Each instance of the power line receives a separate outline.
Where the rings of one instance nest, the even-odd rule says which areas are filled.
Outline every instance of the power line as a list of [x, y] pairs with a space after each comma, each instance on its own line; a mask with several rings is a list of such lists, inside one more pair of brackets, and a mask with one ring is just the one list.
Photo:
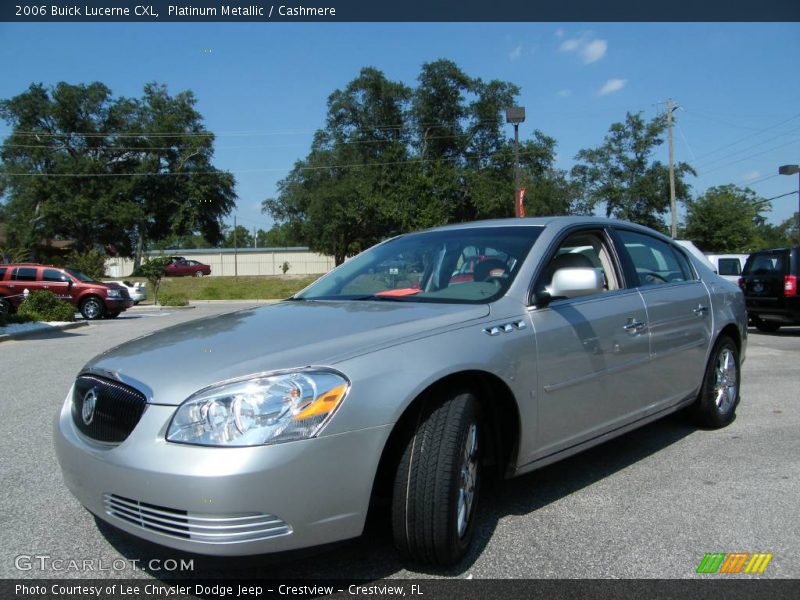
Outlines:
[[727, 167], [727, 166], [748, 160], [754, 157], [760, 156], [781, 148], [794, 144], [798, 143], [798, 140], [792, 140], [790, 142], [773, 147], [761, 152], [749, 155], [745, 157], [719, 166], [704, 172], [703, 175], [707, 175], [707, 174], [718, 170]]
[[795, 132], [800, 131], [800, 127], [798, 127], [754, 144], [740, 150], [735, 151], [731, 153], [711, 160], [697, 167], [698, 169], [702, 169], [731, 157], [741, 154], [745, 152], [749, 152], [753, 149], [778, 139]]
[[[7, 172], [3, 175], [10, 177], [34, 177], [38, 176], [49, 177], [99, 177], [174, 176], [209, 175], [219, 175], [237, 173], [284, 172], [289, 172], [296, 168], [300, 171], [315, 171], [333, 169], [363, 168], [399, 165], [459, 161], [462, 157], [457, 157], [433, 159], [415, 159], [400, 161], [391, 161], [383, 162], [342, 164], [307, 167], [271, 168], [204, 171], [170, 172], [122, 173], [43, 173], [39, 172], [19, 173]], [[484, 155], [474, 155], [466, 158], [470, 159], [492, 158], [496, 153]], [[536, 151], [523, 152], [519, 155], [536, 155]]]
[[[755, 133], [745, 136], [734, 141], [714, 149], [697, 157], [697, 159], [701, 159], [711, 155], [754, 137], [766, 131], [773, 129], [800, 117], [800, 113], [795, 115], [778, 123], [759, 130]], [[688, 111], [685, 113], [691, 115], [692, 113]]]

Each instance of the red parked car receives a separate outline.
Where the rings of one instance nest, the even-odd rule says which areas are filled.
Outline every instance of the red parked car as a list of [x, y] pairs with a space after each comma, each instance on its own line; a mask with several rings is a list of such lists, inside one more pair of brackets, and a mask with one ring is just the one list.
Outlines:
[[69, 269], [32, 263], [22, 264], [0, 264], [0, 312], [13, 312], [23, 300], [26, 288], [30, 292], [45, 290], [74, 305], [86, 319], [115, 318], [123, 311], [134, 305], [126, 288], [116, 284], [99, 282], [79, 272]]
[[207, 265], [194, 260], [188, 260], [181, 258], [176, 258], [169, 264], [164, 269], [166, 276], [195, 276], [200, 277], [206, 275], [210, 275], [211, 271], [211, 267]]

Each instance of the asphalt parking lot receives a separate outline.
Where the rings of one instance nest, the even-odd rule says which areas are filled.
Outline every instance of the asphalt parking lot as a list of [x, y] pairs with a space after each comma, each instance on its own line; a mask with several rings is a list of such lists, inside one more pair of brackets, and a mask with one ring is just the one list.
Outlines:
[[[690, 426], [680, 415], [672, 416], [540, 471], [484, 490], [474, 552], [456, 569], [419, 571], [399, 561], [392, 547], [386, 512], [376, 511], [361, 538], [309, 556], [254, 557], [224, 560], [194, 557], [194, 571], [181, 573], [139, 568], [150, 560], [188, 557], [142, 543], [92, 518], [64, 488], [52, 446], [52, 422], [74, 377], [84, 363], [99, 352], [137, 336], [172, 324], [253, 305], [246, 302], [201, 305], [192, 310], [156, 311], [142, 308], [74, 330], [0, 343], [0, 403], [0, 578], [203, 577], [355, 578], [363, 579], [443, 576], [485, 578], [675, 578], [710, 577], [694, 573], [705, 552], [768, 552], [774, 555], [762, 578], [800, 578], [800, 520], [798, 514], [800, 458], [800, 328], [786, 328], [771, 336], [751, 330], [743, 372], [742, 399], [735, 423], [721, 431], [703, 431]], [[96, 565], [129, 565], [97, 572], [52, 568], [52, 560], [94, 560]], [[48, 560], [20, 558], [46, 556]]]

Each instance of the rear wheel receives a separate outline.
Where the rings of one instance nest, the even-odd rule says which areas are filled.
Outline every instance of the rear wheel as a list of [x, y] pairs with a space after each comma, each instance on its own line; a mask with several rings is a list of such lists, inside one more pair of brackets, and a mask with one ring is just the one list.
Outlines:
[[10, 314], [11, 312], [11, 305], [9, 301], [4, 298], [0, 298], [0, 314]]
[[721, 428], [732, 422], [735, 417], [735, 411], [740, 399], [740, 363], [738, 347], [730, 337], [724, 336], [717, 341], [706, 369], [704, 380], [697, 400], [692, 408], [693, 415], [699, 425], [712, 428]]
[[479, 420], [479, 404], [472, 392], [463, 391], [451, 394], [442, 402], [429, 402], [422, 410], [415, 427], [409, 436], [395, 476], [392, 503], [392, 527], [396, 547], [404, 557], [417, 562], [438, 565], [451, 565], [456, 563], [466, 554], [472, 539], [480, 477], [479, 446], [481, 435], [481, 424]]
[[104, 312], [104, 306], [101, 300], [95, 297], [90, 297], [81, 302], [80, 311], [83, 317], [88, 320], [93, 320], [101, 318]]
[[754, 316], [753, 319], [753, 323], [759, 331], [771, 333], [775, 332], [779, 330], [782, 324], [772, 321], [762, 320], [760, 317]]

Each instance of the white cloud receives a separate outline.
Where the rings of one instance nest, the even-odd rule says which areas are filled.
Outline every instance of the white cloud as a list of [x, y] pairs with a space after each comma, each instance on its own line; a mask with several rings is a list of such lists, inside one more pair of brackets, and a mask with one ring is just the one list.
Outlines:
[[568, 97], [572, 95], [572, 90], [568, 89], [562, 89], [557, 92], [557, 96], [562, 97]]
[[742, 181], [751, 181], [761, 176], [761, 174], [758, 170], [754, 170], [745, 174], [742, 179]]
[[603, 58], [607, 52], [608, 46], [607, 40], [599, 39], [592, 36], [590, 32], [581, 34], [579, 37], [574, 37], [563, 40], [559, 47], [559, 51], [564, 52], [577, 52], [585, 64], [589, 64], [597, 61]]
[[609, 79], [598, 92], [598, 95], [602, 96], [617, 92], [623, 88], [627, 83], [627, 79]]
[[577, 50], [584, 42], [583, 38], [571, 38], [563, 41], [558, 49], [563, 52], [569, 52]]
[[509, 54], [509, 59], [513, 61], [515, 61], [520, 58], [523, 49], [522, 45], [518, 45], [517, 47], [512, 50]]
[[608, 44], [606, 40], [596, 39], [582, 46], [581, 53], [584, 63], [589, 64], [601, 59], [606, 53]]

